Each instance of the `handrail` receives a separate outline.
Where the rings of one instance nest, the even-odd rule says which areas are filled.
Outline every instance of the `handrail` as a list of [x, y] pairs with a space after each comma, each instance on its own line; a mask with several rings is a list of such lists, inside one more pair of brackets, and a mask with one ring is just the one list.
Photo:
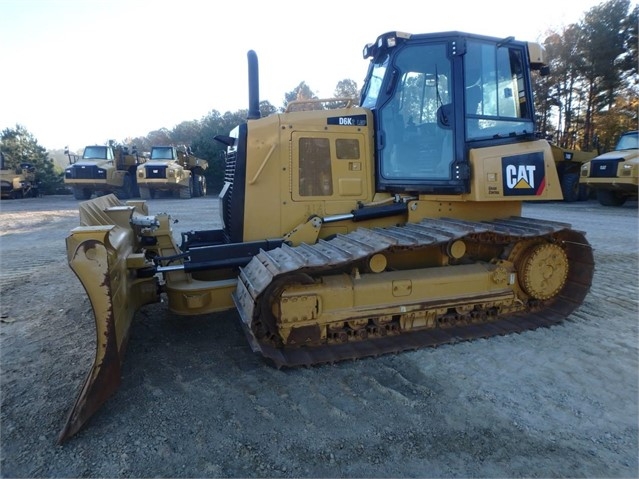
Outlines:
[[344, 102], [347, 104], [342, 108], [350, 108], [354, 107], [355, 98], [345, 97], [339, 97], [337, 98], [315, 99], [292, 100], [288, 103], [286, 108], [285, 113], [288, 113], [292, 111], [306, 111], [312, 110], [312, 108], [306, 109], [305, 108], [293, 110], [291, 108], [291, 106], [305, 105], [314, 105], [327, 103], [332, 102]]
[[258, 170], [253, 178], [249, 181], [249, 185], [253, 185], [257, 180], [276, 147], [276, 146], [275, 142], [271, 147], [269, 151], [258, 169]]

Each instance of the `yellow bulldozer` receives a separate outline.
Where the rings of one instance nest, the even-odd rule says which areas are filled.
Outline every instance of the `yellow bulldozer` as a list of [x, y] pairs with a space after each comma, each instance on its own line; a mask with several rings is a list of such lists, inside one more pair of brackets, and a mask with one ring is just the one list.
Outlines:
[[548, 72], [539, 44], [458, 32], [415, 34], [389, 31], [364, 48], [363, 55], [369, 64], [358, 107], [293, 111], [260, 117], [258, 63], [255, 51], [248, 51], [249, 105], [247, 120], [216, 140], [226, 145], [225, 184], [219, 196], [223, 224], [220, 229], [182, 232], [182, 245], [175, 244], [168, 213], [150, 215], [146, 201], [121, 202], [111, 195], [80, 203], [80, 226], [72, 230], [66, 241], [69, 264], [85, 288], [94, 310], [97, 341], [95, 359], [58, 440], [62, 441], [75, 434], [118, 387], [129, 329], [139, 307], [162, 300], [176, 315], [203, 315], [235, 308], [251, 348], [277, 367], [310, 366], [510, 333], [558, 324], [582, 303], [591, 286], [594, 267], [592, 250], [584, 235], [567, 223], [522, 217], [522, 202], [563, 199], [550, 144], [535, 134], [531, 71]]

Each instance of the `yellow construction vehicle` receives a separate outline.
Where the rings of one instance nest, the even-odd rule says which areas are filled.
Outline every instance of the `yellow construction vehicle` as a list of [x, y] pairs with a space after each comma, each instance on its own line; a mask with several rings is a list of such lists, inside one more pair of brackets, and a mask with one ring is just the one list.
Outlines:
[[605, 153], [583, 164], [581, 171], [580, 184], [595, 190], [599, 203], [605, 206], [622, 206], [628, 199], [635, 200], [639, 197], [639, 131], [630, 131], [621, 135], [613, 151]]
[[206, 180], [204, 173], [208, 166], [208, 162], [193, 155], [189, 147], [161, 146], [152, 146], [150, 158], [144, 165], [137, 166], [137, 180], [140, 190], [140, 197], [144, 199], [155, 198], [158, 192], [177, 193], [180, 198], [186, 198], [206, 196], [207, 190]]
[[36, 180], [36, 168], [30, 163], [24, 162], [14, 168], [10, 168], [5, 163], [5, 158], [4, 153], [0, 152], [0, 197], [4, 199], [13, 199], [31, 197], [35, 197], [39, 195], [38, 183]]
[[589, 199], [589, 189], [587, 185], [580, 182], [580, 172], [582, 165], [596, 157], [597, 153], [593, 151], [586, 151], [563, 148], [555, 144], [551, 143], [551, 147], [556, 166], [561, 187], [564, 201], [568, 202], [583, 201]]
[[117, 388], [128, 333], [137, 308], [161, 300], [177, 315], [199, 315], [236, 308], [251, 348], [278, 367], [322, 364], [537, 328], [559, 323], [582, 303], [590, 287], [594, 268], [592, 251], [584, 235], [567, 224], [522, 216], [522, 202], [563, 199], [550, 144], [535, 135], [531, 70], [547, 73], [539, 44], [456, 32], [414, 35], [390, 31], [364, 48], [364, 59], [371, 59], [358, 107], [291, 111], [260, 118], [257, 55], [249, 51], [249, 105], [247, 121], [216, 139], [227, 146], [225, 184], [219, 196], [223, 228], [183, 233], [180, 247], [173, 238], [168, 214], [150, 215], [145, 201], [122, 203], [111, 195], [80, 204], [80, 224], [67, 238], [68, 261], [91, 299], [97, 332], [96, 358], [60, 436], [61, 441], [74, 434]]
[[67, 147], [64, 152], [68, 156], [70, 165], [65, 169], [64, 183], [72, 189], [75, 199], [84, 200], [90, 199], [93, 194], [102, 195], [113, 192], [119, 199], [127, 199], [139, 196], [135, 173], [137, 166], [146, 160], [138, 154], [135, 145], [131, 150], [126, 146], [118, 146], [110, 145], [93, 145], [85, 147], [82, 157], [78, 159], [77, 155], [71, 154]]

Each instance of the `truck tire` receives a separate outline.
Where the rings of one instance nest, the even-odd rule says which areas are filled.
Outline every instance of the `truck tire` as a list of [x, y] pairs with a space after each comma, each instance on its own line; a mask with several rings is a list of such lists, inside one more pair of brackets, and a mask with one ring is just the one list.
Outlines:
[[196, 174], [192, 174], [193, 188], [193, 197], [197, 197], [201, 196], [200, 191], [200, 175]]
[[128, 199], [133, 197], [134, 190], [133, 181], [132, 177], [128, 173], [123, 176], [123, 186], [117, 190], [116, 190], [115, 194], [118, 199]]
[[578, 201], [586, 201], [589, 199], [590, 195], [590, 189], [588, 185], [579, 183], [579, 186]]
[[134, 198], [138, 198], [140, 197], [140, 193], [139, 186], [135, 178], [135, 175], [132, 176], [133, 180], [133, 186], [132, 195]]
[[626, 197], [614, 191], [601, 189], [597, 191], [597, 198], [600, 204], [604, 206], [622, 206], [626, 201]]
[[140, 198], [143, 199], [150, 199], [151, 197], [151, 193], [149, 188], [147, 187], [140, 186], [139, 188]]
[[199, 174], [195, 175], [194, 186], [194, 196], [199, 197], [206, 196], [207, 190], [206, 182], [206, 178], [202, 175]]
[[193, 177], [192, 175], [189, 179], [189, 185], [184, 187], [181, 187], [179, 191], [179, 195], [181, 199], [188, 199], [192, 198], [194, 191], [194, 182]]
[[565, 202], [574, 202], [579, 200], [580, 187], [579, 180], [579, 173], [569, 173], [567, 172], [562, 175], [561, 180], [561, 187], [563, 196]]
[[90, 189], [86, 188], [77, 187], [73, 187], [73, 194], [75, 199], [80, 200], [86, 200], [90, 199], [92, 195], [92, 191]]
[[200, 181], [201, 179], [200, 188], [200, 196], [205, 197], [207, 194], [207, 185], [206, 178], [204, 175], [200, 175]]

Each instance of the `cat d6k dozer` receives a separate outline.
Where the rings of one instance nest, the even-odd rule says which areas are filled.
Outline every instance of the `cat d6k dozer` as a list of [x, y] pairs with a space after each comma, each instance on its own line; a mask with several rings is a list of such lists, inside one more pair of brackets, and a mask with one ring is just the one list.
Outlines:
[[138, 308], [162, 298], [177, 315], [199, 315], [236, 308], [250, 346], [278, 368], [322, 364], [555, 325], [580, 306], [590, 287], [594, 268], [592, 251], [584, 235], [569, 224], [522, 217], [522, 202], [563, 199], [550, 144], [535, 134], [531, 70], [547, 73], [541, 46], [533, 43], [454, 32], [415, 35], [391, 31], [363, 49], [370, 63], [358, 107], [291, 111], [260, 118], [257, 56], [249, 51], [249, 107], [247, 121], [217, 139], [226, 145], [226, 182], [219, 196], [223, 228], [183, 233], [180, 247], [173, 240], [168, 214], [150, 216], [144, 202], [121, 203], [113, 194], [80, 204], [81, 225], [67, 239], [68, 260], [89, 295], [95, 316], [97, 343], [95, 360], [59, 440], [72, 436], [117, 388], [130, 325]]

